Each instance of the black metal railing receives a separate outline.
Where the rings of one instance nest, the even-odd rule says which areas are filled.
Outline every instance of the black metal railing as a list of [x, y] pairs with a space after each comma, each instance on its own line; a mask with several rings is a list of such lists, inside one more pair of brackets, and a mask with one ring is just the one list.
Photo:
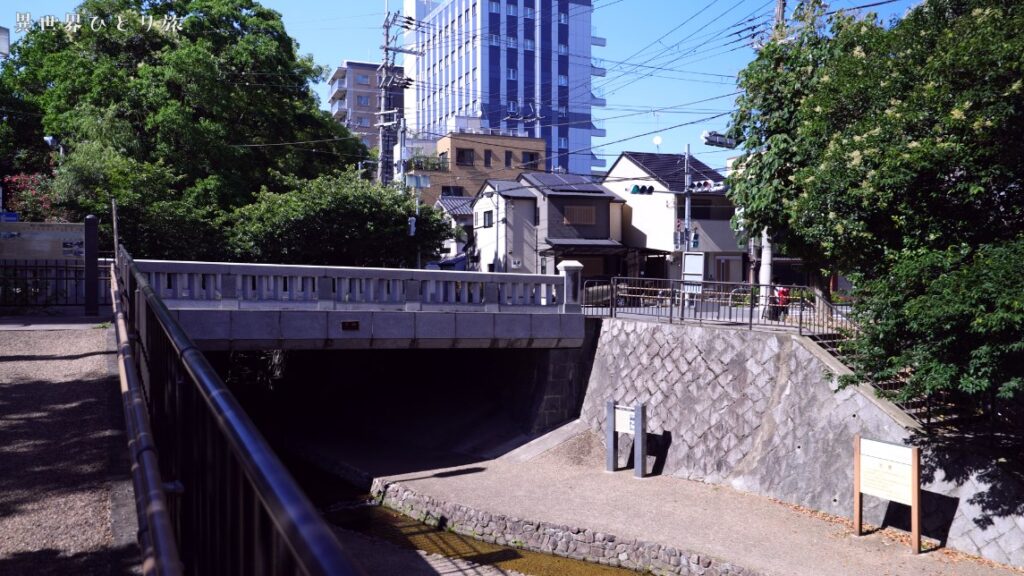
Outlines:
[[359, 574], [347, 559], [332, 533], [231, 393], [140, 272], [124, 249], [118, 254], [116, 284], [121, 294], [117, 307], [124, 315], [127, 335], [133, 343], [131, 369], [138, 370], [149, 425], [152, 430], [152, 449], [159, 452], [159, 476], [167, 490], [142, 506], [160, 508], [161, 495], [166, 501], [166, 515], [185, 574]]
[[791, 328], [802, 334], [820, 335], [833, 334], [846, 336], [855, 330], [855, 326], [848, 316], [848, 311], [817, 299], [806, 286], [792, 285], [763, 285], [744, 283], [712, 282], [691, 282], [669, 279], [615, 277], [609, 280], [589, 280], [584, 283], [583, 308], [585, 314], [592, 316], [621, 317], [668, 322], [688, 321], [721, 323], [739, 325]]
[[[5, 259], [0, 261], [0, 307], [41, 307], [84, 306], [86, 302], [86, 264], [81, 260], [19, 260]], [[98, 268], [99, 272], [97, 291], [100, 305], [110, 306], [109, 261], [100, 260]]]

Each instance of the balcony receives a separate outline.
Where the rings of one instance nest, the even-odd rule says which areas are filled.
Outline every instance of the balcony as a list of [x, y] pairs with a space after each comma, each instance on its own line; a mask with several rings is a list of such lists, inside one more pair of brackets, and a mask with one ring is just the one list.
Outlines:
[[605, 47], [607, 44], [607, 40], [603, 37], [596, 35], [597, 31], [597, 27], [592, 25], [591, 30], [591, 45], [596, 46]]
[[330, 106], [331, 113], [334, 119], [338, 121], [343, 121], [347, 118], [348, 112], [347, 103], [347, 99], [343, 99], [339, 100], [335, 100], [331, 101]]
[[603, 59], [593, 58], [591, 64], [591, 76], [605, 77], [607, 74], [607, 70], [604, 65]]
[[605, 91], [603, 87], [592, 86], [591, 91], [591, 106], [602, 107], [606, 106]]
[[605, 120], [601, 119], [591, 118], [592, 130], [592, 137], [605, 137], [607, 133], [605, 127]]
[[415, 156], [405, 161], [405, 172], [419, 171], [436, 172], [448, 172], [450, 169], [449, 160], [446, 158], [431, 156]]
[[345, 78], [330, 81], [329, 98], [331, 100], [340, 100], [345, 98], [347, 94], [347, 86]]

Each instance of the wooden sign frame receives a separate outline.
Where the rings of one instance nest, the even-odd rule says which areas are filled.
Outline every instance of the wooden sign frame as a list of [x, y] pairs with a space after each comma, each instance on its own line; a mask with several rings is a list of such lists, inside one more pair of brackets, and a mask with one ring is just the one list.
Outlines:
[[854, 504], [853, 519], [855, 535], [861, 536], [863, 532], [863, 504], [862, 495], [865, 494], [909, 505], [911, 509], [911, 545], [914, 555], [921, 551], [920, 504], [920, 448], [903, 446], [871, 440], [863, 439], [858, 433], [854, 438]]

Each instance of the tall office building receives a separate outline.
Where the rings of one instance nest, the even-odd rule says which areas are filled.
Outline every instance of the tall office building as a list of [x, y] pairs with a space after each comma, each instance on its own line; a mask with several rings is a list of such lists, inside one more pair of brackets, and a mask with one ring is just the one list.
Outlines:
[[419, 53], [405, 55], [404, 71], [414, 82], [405, 92], [407, 127], [419, 137], [438, 137], [466, 126], [477, 126], [490, 133], [541, 137], [546, 143], [546, 169], [586, 174], [606, 163], [591, 153], [591, 137], [605, 135], [592, 118], [592, 108], [606, 105], [592, 90], [591, 76], [603, 76], [605, 71], [591, 59], [591, 46], [605, 46], [606, 40], [592, 35], [591, 18], [593, 9], [590, 0], [405, 0], [404, 15], [413, 19], [403, 41], [406, 47], [415, 47]]

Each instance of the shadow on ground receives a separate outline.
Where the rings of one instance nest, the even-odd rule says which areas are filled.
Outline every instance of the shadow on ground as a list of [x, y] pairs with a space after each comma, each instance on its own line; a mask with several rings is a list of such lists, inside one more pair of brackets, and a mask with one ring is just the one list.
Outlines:
[[125, 445], [117, 379], [111, 376], [68, 382], [28, 381], [0, 384], [0, 471], [0, 518], [15, 515], [26, 505], [56, 495], [98, 489], [107, 485], [119, 448], [123, 454]]
[[19, 552], [0, 558], [0, 574], [8, 575], [57, 576], [77, 575], [86, 576], [132, 576], [138, 574], [139, 560], [137, 548], [133, 545], [116, 548], [108, 548], [68, 555], [53, 549], [46, 549], [28, 552]]

